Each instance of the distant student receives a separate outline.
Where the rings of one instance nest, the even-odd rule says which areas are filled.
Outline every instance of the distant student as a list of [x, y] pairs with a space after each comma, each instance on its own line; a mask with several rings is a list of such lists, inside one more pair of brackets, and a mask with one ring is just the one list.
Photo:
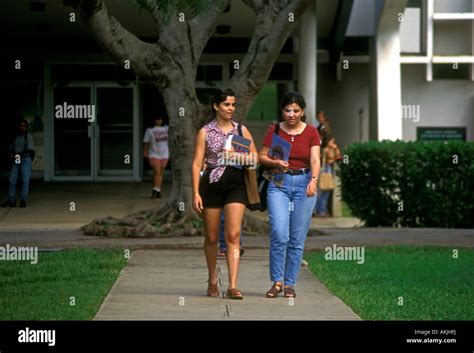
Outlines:
[[[331, 135], [326, 135], [323, 140], [322, 149], [322, 159], [321, 172], [329, 173], [334, 175], [334, 162], [342, 158], [339, 148], [336, 143], [335, 138]], [[315, 209], [313, 215], [320, 217], [330, 217], [328, 209], [328, 205], [332, 190], [321, 190], [318, 186], [318, 196]]]
[[331, 135], [332, 133], [332, 128], [330, 120], [328, 118], [323, 110], [321, 110], [317, 112], [316, 118], [318, 123], [318, 127], [317, 128], [322, 142], [322, 139], [323, 141], [326, 135]]
[[27, 205], [29, 189], [29, 183], [31, 175], [32, 165], [32, 157], [34, 153], [33, 137], [28, 132], [28, 123], [25, 119], [19, 122], [18, 133], [14, 139], [10, 146], [10, 157], [13, 163], [13, 165], [10, 173], [9, 184], [9, 193], [8, 200], [2, 204], [2, 207], [16, 207], [16, 199], [18, 176], [21, 175], [22, 185], [20, 193], [20, 207], [26, 207]]
[[150, 165], [153, 169], [153, 188], [151, 198], [161, 198], [161, 187], [163, 179], [163, 175], [169, 159], [168, 136], [168, 126], [163, 126], [163, 118], [159, 117], [155, 120], [155, 124], [153, 128], [149, 128], [145, 131], [144, 138], [144, 155], [148, 160]]

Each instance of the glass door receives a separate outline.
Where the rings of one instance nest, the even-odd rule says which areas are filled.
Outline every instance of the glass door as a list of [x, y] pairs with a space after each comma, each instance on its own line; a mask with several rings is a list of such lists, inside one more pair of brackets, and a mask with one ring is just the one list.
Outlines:
[[54, 177], [59, 180], [64, 177], [78, 179], [83, 179], [87, 180], [92, 178], [92, 163], [91, 153], [92, 149], [91, 140], [91, 122], [87, 114], [91, 111], [92, 105], [92, 85], [80, 85], [76, 86], [57, 86], [53, 87], [53, 115]]
[[116, 179], [133, 179], [134, 171], [134, 89], [135, 88], [109, 85], [96, 85], [95, 90], [95, 97], [97, 116], [95, 123], [95, 163], [95, 178], [111, 180]]

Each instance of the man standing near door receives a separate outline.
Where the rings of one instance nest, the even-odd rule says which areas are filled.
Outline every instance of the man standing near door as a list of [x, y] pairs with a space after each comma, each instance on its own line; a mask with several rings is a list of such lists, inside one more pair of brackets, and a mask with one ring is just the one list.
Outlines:
[[151, 198], [161, 198], [161, 186], [162, 184], [164, 171], [168, 162], [169, 157], [168, 138], [168, 126], [163, 126], [163, 118], [159, 117], [155, 119], [155, 124], [153, 128], [149, 128], [145, 131], [144, 140], [144, 156], [148, 158], [150, 165], [153, 169], [153, 181], [154, 187], [152, 191]]
[[16, 207], [16, 188], [18, 180], [18, 175], [21, 174], [22, 186], [20, 194], [20, 207], [26, 207], [27, 205], [29, 189], [29, 183], [31, 175], [32, 164], [32, 160], [34, 157], [34, 148], [32, 135], [28, 133], [28, 122], [25, 120], [20, 121], [18, 133], [10, 146], [10, 157], [13, 163], [10, 175], [9, 184], [9, 193], [8, 200], [2, 204], [2, 207]]

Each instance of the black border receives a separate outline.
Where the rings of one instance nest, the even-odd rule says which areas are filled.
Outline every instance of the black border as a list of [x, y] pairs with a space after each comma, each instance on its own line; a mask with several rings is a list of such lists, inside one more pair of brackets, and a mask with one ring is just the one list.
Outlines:
[[[187, 352], [354, 352], [474, 352], [474, 328], [473, 321], [303, 321], [72, 321], [0, 321], [0, 353], [20, 352]], [[39, 330], [52, 329], [56, 330], [56, 344], [53, 348], [44, 343], [18, 343], [18, 331], [26, 328]], [[456, 338], [457, 343], [429, 344], [406, 344], [406, 338], [427, 338]], [[414, 334], [414, 330], [456, 330], [456, 334], [423, 336]]]

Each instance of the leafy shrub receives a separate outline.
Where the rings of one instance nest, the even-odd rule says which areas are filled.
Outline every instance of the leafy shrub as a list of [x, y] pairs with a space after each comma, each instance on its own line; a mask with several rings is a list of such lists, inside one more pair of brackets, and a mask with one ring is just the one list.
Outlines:
[[474, 228], [474, 143], [457, 141], [443, 142], [435, 142], [371, 141], [373, 142], [351, 144], [344, 152], [345, 159], [341, 165], [340, 172], [342, 197], [354, 215], [365, 221], [368, 226], [450, 227], [463, 228]]

